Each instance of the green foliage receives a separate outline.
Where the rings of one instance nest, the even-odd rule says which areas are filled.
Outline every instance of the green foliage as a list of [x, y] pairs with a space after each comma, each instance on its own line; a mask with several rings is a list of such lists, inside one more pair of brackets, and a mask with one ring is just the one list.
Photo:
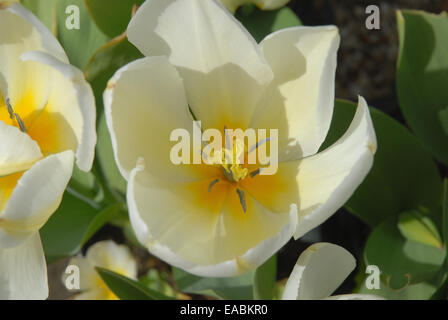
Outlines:
[[101, 210], [93, 203], [88, 203], [82, 200], [68, 191], [65, 191], [62, 202], [59, 208], [51, 217], [41, 230], [40, 232], [45, 253], [48, 261], [53, 261], [61, 258], [73, 256], [79, 252], [83, 244], [109, 220], [117, 214], [121, 207], [118, 203]]
[[246, 5], [239, 8], [235, 16], [242, 23], [255, 39], [258, 43], [259, 42], [270, 33], [285, 28], [303, 25], [300, 20], [290, 8], [286, 7], [277, 10], [267, 11], [263, 11], [252, 5]]
[[249, 271], [239, 276], [227, 278], [204, 278], [190, 274], [180, 269], [173, 267], [173, 275], [179, 291], [186, 293], [206, 295], [221, 299], [240, 300], [253, 300], [253, 290], [252, 286], [254, 277], [254, 271]]
[[[371, 226], [377, 225], [387, 217], [397, 215], [402, 212], [423, 207], [429, 208], [433, 212], [438, 212], [441, 192], [441, 179], [436, 165], [421, 144], [403, 125], [375, 108], [371, 108], [371, 115], [377, 137], [378, 149], [375, 155], [373, 167], [364, 181], [346, 204], [347, 209]], [[329, 133], [322, 149], [326, 148], [336, 141], [345, 132], [354, 116], [356, 105], [350, 102], [340, 100], [336, 100], [334, 114]]]
[[398, 221], [395, 217], [391, 217], [375, 228], [374, 228], [367, 241], [364, 253], [365, 265], [377, 265], [380, 269], [390, 288], [397, 289], [401, 288], [408, 283], [414, 284], [433, 279], [442, 268], [446, 255], [445, 249], [419, 243], [402, 236], [397, 226]]
[[439, 119], [439, 113], [448, 106], [448, 17], [446, 12], [436, 15], [419, 11], [398, 11], [397, 19], [400, 41], [400, 49], [397, 73], [397, 90], [401, 108], [408, 124], [425, 145], [441, 162], [448, 164], [448, 136], [444, 131], [443, 126]]
[[410, 240], [435, 247], [440, 249], [443, 248], [441, 239], [439, 234], [437, 228], [432, 220], [428, 217], [415, 210], [401, 213], [399, 217], [398, 228], [403, 236], [407, 239]]
[[147, 287], [135, 280], [131, 279], [107, 269], [96, 267], [96, 271], [98, 272], [102, 279], [108, 287], [116, 296], [122, 300], [170, 300], [171, 298], [151, 289]]
[[145, 0], [85, 0], [86, 7], [96, 24], [102, 32], [110, 37], [114, 37], [123, 33], [126, 29], [132, 14], [133, 5], [140, 6]]
[[273, 298], [276, 279], [277, 273], [277, 262], [276, 255], [272, 257], [262, 265], [255, 270], [253, 284], [253, 296], [255, 300], [272, 300]]

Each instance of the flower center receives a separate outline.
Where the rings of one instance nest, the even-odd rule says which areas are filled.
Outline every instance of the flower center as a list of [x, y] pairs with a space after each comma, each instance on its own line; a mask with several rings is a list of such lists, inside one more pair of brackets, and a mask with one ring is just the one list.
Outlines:
[[233, 144], [232, 149], [224, 148], [215, 151], [207, 157], [207, 163], [210, 165], [216, 165], [221, 166], [224, 175], [229, 181], [233, 182], [237, 182], [245, 178], [248, 174], [248, 168], [243, 168], [241, 164], [244, 159], [245, 147], [244, 143], [240, 140], [236, 140]]

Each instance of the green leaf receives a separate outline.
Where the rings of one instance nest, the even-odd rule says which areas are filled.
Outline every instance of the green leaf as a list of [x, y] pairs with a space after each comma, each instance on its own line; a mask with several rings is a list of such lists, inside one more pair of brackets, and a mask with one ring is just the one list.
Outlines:
[[181, 292], [194, 294], [207, 295], [221, 299], [230, 300], [253, 300], [253, 293], [252, 284], [254, 275], [254, 271], [249, 271], [239, 276], [227, 278], [204, 278], [190, 274], [178, 268], [173, 268], [173, 276], [178, 288]]
[[67, 191], [64, 194], [62, 202], [59, 208], [51, 217], [40, 231], [44, 250], [47, 260], [52, 261], [62, 258], [72, 256], [79, 252], [83, 244], [110, 219], [117, 213], [121, 206], [120, 204], [114, 204], [101, 211], [86, 202], [81, 200]]
[[102, 32], [110, 37], [114, 37], [119, 35], [125, 31], [131, 18], [133, 5], [137, 5], [140, 6], [144, 0], [85, 0], [86, 6], [89, 12], [96, 24]]
[[140, 278], [139, 281], [140, 283], [154, 291], [162, 293], [167, 296], [174, 298], [177, 296], [176, 291], [172, 288], [167, 280], [168, 276], [165, 272], [162, 272], [156, 269], [152, 269], [147, 272], [147, 274]]
[[96, 271], [98, 272], [102, 279], [108, 287], [119, 299], [124, 300], [171, 300], [171, 298], [164, 295], [148, 288], [139, 282], [119, 274], [107, 269], [96, 267]]
[[122, 193], [122, 194], [126, 194], [126, 188], [127, 184], [125, 180], [122, 176], [116, 164], [114, 157], [113, 149], [111, 141], [110, 134], [107, 127], [106, 120], [104, 114], [100, 118], [98, 125], [98, 138], [97, 149], [96, 155], [101, 165], [102, 170], [109, 185], [109, 188], [116, 190]]
[[40, 20], [41, 22], [45, 24], [48, 29], [54, 34], [52, 35], [57, 35], [57, 0], [35, 1], [37, 0], [20, 0], [21, 4], [36, 15]]
[[[414, 136], [402, 125], [390, 117], [375, 108], [370, 108], [371, 114], [377, 137], [378, 150], [375, 155], [373, 166], [367, 177], [357, 189], [352, 197], [346, 204], [347, 209], [371, 226], [375, 226], [389, 216], [397, 215], [402, 212], [426, 206], [431, 212], [439, 212], [438, 204], [440, 203], [441, 187], [441, 180], [438, 169], [429, 152], [424, 149], [419, 140]], [[336, 100], [332, 123], [326, 140], [321, 149], [322, 150], [334, 143], [345, 132], [353, 118], [357, 106], [353, 103], [340, 100]]]
[[446, 250], [448, 256], [448, 180], [447, 177], [444, 181], [443, 185], [443, 189], [442, 210], [442, 233], [444, 242], [444, 246]]
[[444, 131], [447, 136], [448, 134], [448, 107], [440, 111], [439, 112], [438, 114], [440, 122]]
[[374, 229], [370, 235], [367, 241], [364, 252], [364, 260], [366, 265], [374, 265], [378, 266], [389, 287], [395, 290], [403, 287], [409, 283], [414, 284], [433, 279], [441, 269], [445, 259], [446, 254], [445, 250], [426, 245], [404, 238], [400, 233], [397, 227], [397, 217], [390, 217]]
[[397, 74], [397, 88], [400, 106], [407, 122], [417, 136], [423, 141], [425, 146], [443, 163], [448, 164], [448, 137], [445, 133], [439, 120], [439, 112], [447, 107], [448, 103], [448, 16], [445, 11], [440, 16], [420, 11], [398, 11], [397, 15], [400, 43], [400, 47]]
[[73, 171], [72, 177], [68, 186], [77, 192], [91, 199], [95, 198], [99, 191], [98, 188], [95, 177], [92, 172], [87, 172], [81, 171], [75, 164]]
[[242, 23], [255, 39], [258, 42], [271, 33], [275, 31], [289, 27], [299, 26], [302, 25], [301, 21], [291, 9], [287, 7], [282, 8], [277, 10], [265, 11], [259, 9], [253, 5], [246, 5], [239, 8], [234, 16]]
[[253, 294], [254, 300], [273, 300], [274, 288], [276, 282], [277, 268], [277, 262], [276, 255], [274, 255], [262, 265], [256, 269], [254, 274], [253, 289]]
[[118, 69], [130, 62], [142, 57], [144, 56], [127, 40], [125, 33], [111, 40], [99, 48], [91, 58], [86, 66], [85, 73], [87, 80], [91, 83], [96, 99], [98, 114], [101, 114], [101, 109], [103, 105], [102, 96], [109, 80]]
[[401, 213], [399, 217], [398, 228], [403, 236], [408, 239], [417, 242], [428, 245], [433, 246], [439, 249], [443, 247], [441, 238], [436, 227], [433, 222], [430, 218], [415, 210]]

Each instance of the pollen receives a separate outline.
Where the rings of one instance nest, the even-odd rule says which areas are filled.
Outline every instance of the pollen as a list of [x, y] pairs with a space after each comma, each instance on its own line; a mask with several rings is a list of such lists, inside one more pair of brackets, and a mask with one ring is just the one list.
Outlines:
[[244, 142], [240, 140], [236, 140], [233, 144], [233, 147], [225, 146], [227, 147], [215, 151], [207, 157], [207, 163], [210, 165], [220, 166], [221, 167], [225, 177], [232, 182], [237, 182], [245, 178], [248, 174], [248, 169], [242, 167], [241, 163], [244, 158], [245, 148]]

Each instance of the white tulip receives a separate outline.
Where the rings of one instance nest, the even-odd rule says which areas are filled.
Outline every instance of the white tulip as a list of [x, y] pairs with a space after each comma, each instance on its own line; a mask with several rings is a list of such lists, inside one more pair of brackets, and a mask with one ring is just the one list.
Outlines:
[[20, 5], [1, 3], [0, 8], [0, 91], [0, 277], [0, 299], [45, 299], [48, 295], [46, 265], [38, 231], [60, 204], [64, 190], [71, 176], [75, 157], [79, 168], [87, 172], [92, 165], [96, 140], [95, 125], [95, 106], [92, 90], [84, 79], [82, 72], [69, 64], [67, 56], [58, 42], [40, 21]]
[[75, 300], [116, 300], [118, 298], [107, 286], [103, 281], [94, 267], [99, 267], [107, 269], [124, 276], [135, 280], [137, 276], [137, 264], [128, 247], [122, 245], [118, 245], [112, 241], [108, 240], [95, 243], [88, 249], [85, 257], [75, 257], [70, 260], [69, 265], [77, 266], [79, 268], [80, 286], [81, 293], [75, 295]]
[[299, 257], [289, 278], [288, 279], [283, 293], [282, 300], [313, 300], [320, 299], [343, 300], [377, 300], [384, 299], [376, 295], [358, 294], [351, 294], [332, 296], [331, 295], [343, 282], [346, 278], [354, 269], [356, 265], [356, 260], [349, 252], [340, 246], [329, 243], [316, 243], [307, 248]]
[[[318, 151], [328, 132], [333, 114], [336, 58], [339, 41], [338, 29], [334, 26], [289, 28], [269, 35], [259, 45], [233, 16], [214, 0], [153, 0], [144, 2], [130, 22], [127, 32], [129, 40], [147, 57], [132, 62], [120, 69], [109, 82], [104, 97], [106, 118], [114, 149], [115, 158], [121, 173], [128, 180], [127, 199], [131, 223], [140, 242], [161, 259], [194, 274], [205, 276], [228, 277], [258, 267], [293, 237], [298, 238], [325, 221], [347, 201], [371, 168], [376, 147], [376, 139], [366, 101], [360, 97], [357, 111], [347, 132], [334, 144], [322, 152]], [[193, 165], [176, 165], [170, 161], [170, 133], [179, 127], [191, 132], [193, 119], [189, 107], [204, 129], [278, 129], [279, 164], [276, 175], [247, 175], [243, 172], [234, 180], [227, 178], [219, 166], [203, 164]]]

